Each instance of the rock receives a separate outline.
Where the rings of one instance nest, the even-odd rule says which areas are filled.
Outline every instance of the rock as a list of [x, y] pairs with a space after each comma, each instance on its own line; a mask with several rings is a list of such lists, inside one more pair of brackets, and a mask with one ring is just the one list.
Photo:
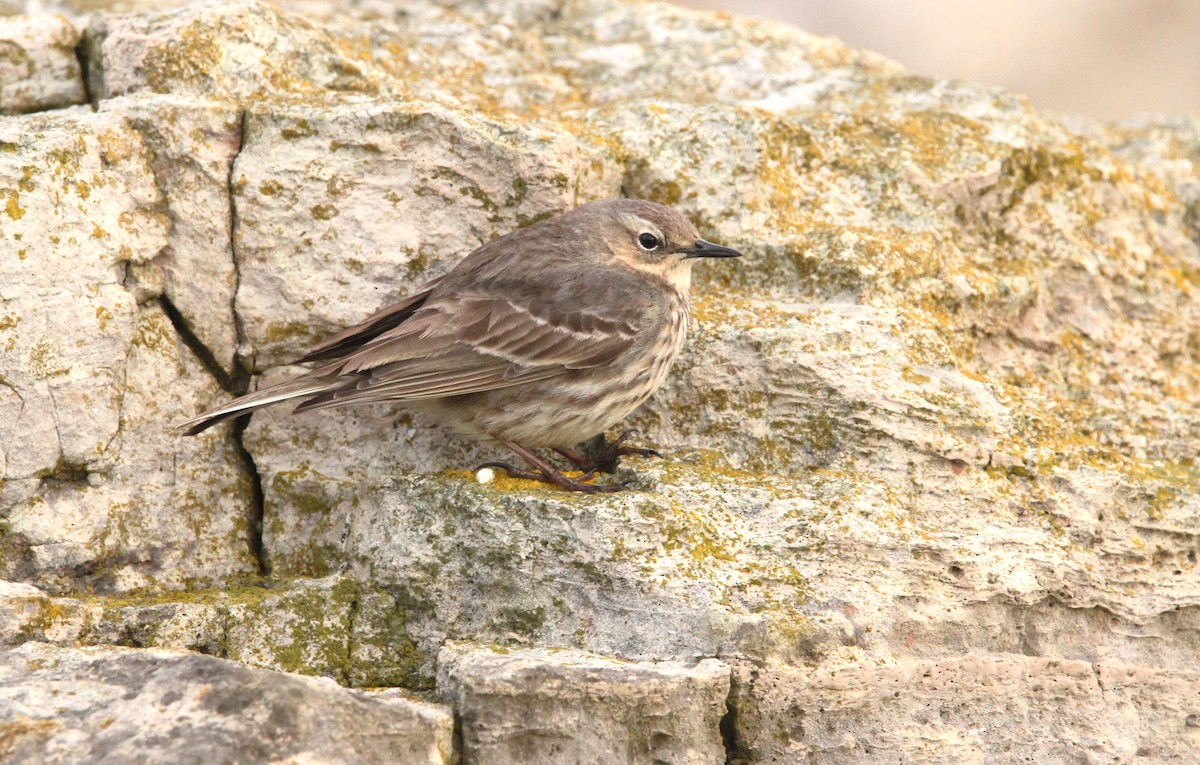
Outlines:
[[81, 39], [78, 29], [63, 16], [47, 14], [0, 16], [0, 115], [20, 114], [86, 103], [87, 97], [75, 48]]
[[287, 579], [271, 586], [243, 586], [156, 595], [53, 597], [33, 586], [0, 581], [0, 645], [16, 645], [32, 639], [67, 646], [87, 644], [182, 648], [228, 659], [253, 667], [326, 676], [355, 687], [399, 686], [424, 692], [433, 689], [435, 668], [429, 654], [420, 650], [409, 634], [407, 606], [384, 588], [366, 587], [361, 581], [345, 576], [332, 576], [319, 579]]
[[6, 762], [47, 764], [92, 762], [271, 761], [355, 763], [407, 762], [451, 763], [453, 718], [447, 708], [413, 701], [396, 694], [345, 690], [330, 681], [252, 669], [211, 657], [170, 651], [111, 648], [69, 649], [29, 642], [18, 648], [0, 651], [0, 721], [5, 731], [0, 751]]
[[[306, 18], [248, 0], [78, 18], [96, 112], [83, 109], [0, 118], [0, 238], [0, 337], [0, 575], [0, 641], [187, 647], [258, 666], [326, 675], [348, 685], [440, 686], [463, 711], [466, 668], [518, 651], [533, 673], [567, 674], [554, 651], [588, 651], [587, 662], [677, 662], [718, 656], [737, 668], [726, 732], [732, 759], [884, 760], [896, 751], [916, 761], [1006, 760], [1041, 741], [1065, 760], [1070, 746], [1108, 759], [1171, 758], [1187, 747], [1200, 623], [1200, 480], [1193, 460], [1200, 437], [1200, 246], [1194, 120], [1162, 118], [1109, 126], [1068, 124], [1035, 112], [1019, 95], [915, 75], [880, 57], [775, 24], [615, 0], [326, 5], [305, 3]], [[628, 421], [666, 460], [629, 459], [616, 476], [630, 492], [577, 497], [502, 476], [484, 486], [468, 470], [506, 453], [450, 434], [398, 406], [255, 414], [250, 424], [182, 440], [169, 426], [241, 391], [299, 373], [290, 363], [309, 343], [411, 291], [490, 237], [584, 201], [624, 193], [681, 208], [708, 237], [746, 251], [741, 261], [696, 269], [692, 337], [665, 387]], [[720, 741], [716, 716], [696, 723], [704, 741]], [[496, 646], [492, 653], [441, 648], [449, 640]], [[502, 746], [477, 727], [471, 746]], [[501, 707], [472, 701], [480, 721]]]
[[1195, 723], [1200, 711], [1200, 672], [1165, 672], [1108, 661], [1094, 664], [1082, 661], [1011, 655], [988, 657], [970, 656], [932, 661], [902, 661], [885, 665], [856, 665], [816, 671], [788, 668], [758, 668], [743, 664], [734, 669], [733, 763], [772, 763], [997, 762], [1071, 762], [1085, 751], [1090, 762], [1184, 762], [1192, 758], [1200, 742]]
[[654, 662], [619, 662], [574, 651], [525, 650], [500, 652], [450, 644], [439, 655], [439, 687], [454, 703], [461, 724], [463, 761], [474, 763], [568, 763], [591, 762], [664, 763], [725, 763], [725, 752], [719, 729], [729, 689], [729, 668], [717, 660]]
[[77, 600], [51, 597], [38, 588], [23, 583], [0, 581], [0, 646], [13, 646], [32, 640], [41, 640], [62, 645], [70, 645], [76, 641], [95, 617], [100, 609], [88, 606]]
[[1088, 132], [1107, 145], [1120, 157], [1129, 162], [1147, 176], [1156, 178], [1176, 195], [1186, 207], [1185, 221], [1193, 234], [1193, 238], [1200, 238], [1200, 145], [1200, 119], [1192, 117], [1147, 116], [1108, 126], [1088, 125]]
[[192, 346], [227, 388], [241, 371], [234, 364], [239, 339], [234, 307], [235, 293], [239, 279], [233, 249], [234, 204], [231, 189], [232, 163], [242, 147], [242, 111], [228, 102], [184, 97], [141, 95], [101, 101], [101, 110], [122, 114], [144, 141], [169, 226], [168, 241], [149, 266], [134, 270], [137, 288], [148, 294], [163, 294], [169, 311], [177, 312], [184, 331], [195, 338]]
[[[216, 400], [220, 389], [187, 347], [150, 288], [138, 287], [128, 275], [149, 270], [173, 239], [145, 142], [122, 113], [77, 111], [0, 120], [0, 175], [14, 184], [1, 189], [4, 249], [13, 255], [0, 262], [0, 415], [6, 426], [0, 433], [0, 510], [6, 521], [0, 540], [0, 568], [8, 578], [26, 579], [59, 593], [88, 586], [111, 590], [174, 588], [258, 572], [250, 541], [252, 485], [236, 444], [227, 435], [199, 441], [180, 441], [171, 428], [203, 402]], [[218, 496], [235, 502], [217, 512]]]
[[[556, 492], [533, 491], [527, 496], [513, 496], [511, 482], [481, 487], [464, 477], [394, 480], [386, 483], [387, 501], [320, 473], [290, 477], [287, 492], [310, 496], [309, 512], [271, 519], [263, 535], [277, 576], [321, 575], [333, 562], [348, 561], [347, 573], [386, 588], [404, 605], [405, 630], [424, 651], [463, 635], [492, 642], [586, 647], [590, 651], [631, 658], [667, 658], [680, 655], [711, 655], [720, 650], [798, 656], [797, 635], [809, 629], [797, 608], [809, 589], [805, 576], [815, 570], [796, 553], [817, 542], [799, 532], [788, 555], [763, 556], [759, 542], [772, 539], [781, 514], [804, 516], [817, 510], [757, 485], [753, 476], [711, 467], [703, 462], [657, 467], [644, 461], [641, 489], [616, 502], [597, 503]], [[302, 533], [312, 540], [307, 546], [292, 543]], [[630, 607], [644, 616], [631, 621]]]
[[102, 99], [143, 91], [203, 97], [217, 96], [250, 99], [277, 94], [324, 91], [375, 92], [369, 77], [372, 68], [370, 59], [303, 19], [280, 12], [270, 5], [252, 0], [236, 0], [214, 5], [198, 4], [160, 13], [135, 13], [100, 17], [89, 29], [89, 76], [92, 92]]

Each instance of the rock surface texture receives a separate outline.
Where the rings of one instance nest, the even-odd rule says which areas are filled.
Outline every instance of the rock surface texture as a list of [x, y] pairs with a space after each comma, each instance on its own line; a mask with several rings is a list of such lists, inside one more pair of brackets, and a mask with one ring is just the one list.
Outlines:
[[449, 763], [452, 750], [453, 718], [445, 709], [390, 693], [374, 693], [344, 689], [331, 681], [249, 668], [209, 656], [153, 649], [102, 648], [68, 649], [32, 642], [0, 652], [0, 721], [4, 733], [0, 746], [4, 762], [46, 765], [93, 763], [286, 762], [305, 763]]
[[[116, 13], [83, 3], [0, 18], [0, 144], [0, 646], [0, 758], [20, 762], [174, 762], [170, 729], [210, 756], [300, 762], [415, 762], [1196, 763], [1200, 755], [1200, 215], [1200, 122], [1184, 118], [1079, 126], [1036, 113], [1018, 95], [913, 74], [880, 57], [776, 24], [620, 0], [272, 5], [236, 0]], [[295, 415], [271, 409], [188, 440], [173, 425], [239, 391], [286, 377], [307, 345], [403, 296], [494, 236], [590, 200], [625, 194], [677, 205], [711, 238], [748, 253], [730, 268], [697, 268], [691, 338], [667, 385], [631, 421], [667, 459], [628, 461], [631, 492], [576, 496], [511, 480], [481, 486], [463, 469], [502, 455], [497, 446], [467, 442], [396, 406]], [[263, 670], [326, 676], [349, 688], [399, 687], [442, 702], [438, 707]]]
[[450, 644], [439, 653], [439, 689], [455, 707], [461, 729], [463, 759], [469, 762], [537, 762], [541, 763], [618, 762], [667, 762], [724, 763], [726, 758], [720, 728], [730, 690], [730, 668], [716, 658], [696, 661], [632, 662], [603, 659], [573, 651], [539, 649], [496, 652]]

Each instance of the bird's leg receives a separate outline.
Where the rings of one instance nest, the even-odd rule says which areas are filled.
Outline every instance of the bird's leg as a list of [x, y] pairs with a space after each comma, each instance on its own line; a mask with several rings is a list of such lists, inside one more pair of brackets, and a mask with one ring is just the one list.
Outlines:
[[568, 450], [555, 450], [569, 459], [584, 471], [614, 473], [621, 457], [629, 455], [663, 457], [658, 451], [652, 449], [624, 446], [624, 442], [639, 431], [635, 429], [629, 429], [624, 432], [611, 443], [605, 444], [602, 435], [585, 444], [587, 456]]
[[568, 460], [581, 470], [588, 472], [590, 471], [592, 460], [583, 454], [575, 450], [561, 447], [555, 447], [553, 451]]
[[614, 492], [624, 489], [622, 485], [596, 485], [583, 482], [595, 475], [595, 471], [588, 471], [578, 479], [568, 477], [531, 451], [513, 441], [491, 433], [493, 438], [513, 451], [535, 467], [535, 471], [523, 471], [505, 463], [486, 463], [485, 466], [497, 467], [505, 470], [509, 476], [539, 481], [552, 484], [564, 489], [589, 493]]

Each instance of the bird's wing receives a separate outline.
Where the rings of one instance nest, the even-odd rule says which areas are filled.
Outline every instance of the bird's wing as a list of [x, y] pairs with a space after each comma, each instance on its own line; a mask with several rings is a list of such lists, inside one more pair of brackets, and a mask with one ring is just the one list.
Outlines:
[[419, 291], [408, 297], [379, 311], [358, 324], [345, 329], [329, 337], [314, 347], [297, 362], [322, 361], [346, 356], [355, 349], [368, 343], [380, 335], [400, 325], [411, 317], [426, 301], [435, 287], [445, 277], [440, 277], [423, 285]]
[[616, 307], [557, 309], [542, 303], [520, 302], [492, 295], [457, 294], [417, 310], [407, 321], [380, 335], [349, 356], [313, 371], [313, 375], [335, 375], [346, 381], [346, 385], [323, 393], [299, 406], [296, 411], [345, 403], [405, 399], [425, 399], [481, 392], [553, 377], [574, 370], [596, 367], [611, 362], [634, 344], [645, 317], [647, 300], [635, 294]]

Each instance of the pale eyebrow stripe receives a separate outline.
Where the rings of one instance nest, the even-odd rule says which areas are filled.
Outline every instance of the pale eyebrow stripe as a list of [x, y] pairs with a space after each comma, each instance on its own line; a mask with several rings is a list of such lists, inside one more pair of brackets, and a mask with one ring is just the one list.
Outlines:
[[653, 223], [643, 218], [627, 213], [619, 213], [618, 218], [622, 224], [633, 233], [649, 232], [658, 237], [662, 241], [666, 240], [661, 230]]

